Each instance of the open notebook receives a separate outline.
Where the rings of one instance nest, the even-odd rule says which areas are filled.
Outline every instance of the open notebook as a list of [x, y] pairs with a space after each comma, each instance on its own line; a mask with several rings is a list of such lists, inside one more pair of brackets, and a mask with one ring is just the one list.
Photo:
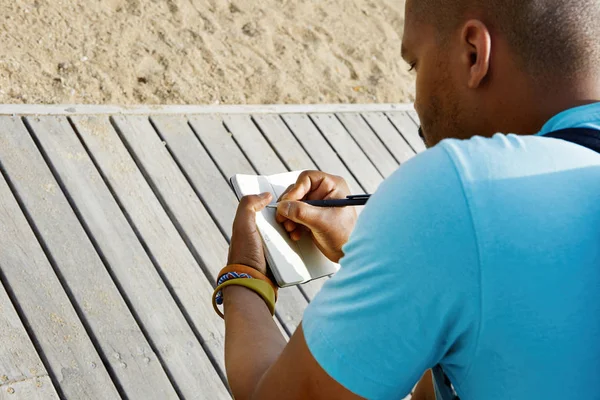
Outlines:
[[[276, 220], [276, 209], [267, 208], [256, 215], [257, 226], [263, 241], [267, 261], [279, 287], [285, 287], [305, 283], [311, 280], [331, 275], [338, 271], [339, 265], [326, 258], [314, 243], [309, 234], [305, 234], [298, 243], [291, 240], [287, 232]], [[270, 191], [275, 202], [289, 186], [295, 183], [301, 171], [286, 173], [268, 176], [246, 175], [235, 175], [230, 180], [238, 199], [246, 195], [258, 194]]]

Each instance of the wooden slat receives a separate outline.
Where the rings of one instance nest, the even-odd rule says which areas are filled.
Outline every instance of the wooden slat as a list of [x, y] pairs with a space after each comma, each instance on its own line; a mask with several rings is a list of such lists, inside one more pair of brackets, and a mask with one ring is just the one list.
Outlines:
[[150, 339], [159, 358], [180, 393], [187, 398], [209, 395], [213, 398], [228, 398], [229, 394], [220, 378], [158, 273], [155, 266], [143, 247], [85, 150], [65, 118], [56, 117], [28, 118], [36, 137], [60, 178], [59, 181], [71, 198], [111, 271], [126, 296], [142, 328]]
[[276, 152], [289, 170], [306, 170], [304, 169], [315, 170], [319, 168], [317, 167], [286, 125], [278, 114], [261, 114], [251, 116], [259, 127], [272, 147]]
[[[156, 126], [156, 130], [164, 134], [163, 139], [167, 148], [173, 155], [180, 168], [198, 195], [205, 207], [226, 237], [231, 237], [233, 215], [232, 211], [237, 208], [238, 202], [229, 184], [224, 178], [206, 150], [195, 136], [185, 116], [158, 116], [151, 118], [152, 123]], [[164, 150], [157, 150], [163, 158], [168, 159], [167, 155]], [[150, 143], [157, 144], [156, 139], [151, 135]], [[176, 169], [170, 164], [169, 170], [175, 173]], [[193, 173], [186, 173], [186, 171], [193, 171]]]
[[414, 111], [407, 111], [408, 114], [412, 119], [417, 126], [421, 125], [420, 124], [420, 120], [417, 113]]
[[[166, 398], [172, 398], [176, 395], [165, 373], [118, 290], [72, 209], [21, 120], [10, 118], [2, 118], [2, 125], [5, 129], [0, 148], [0, 160], [8, 175], [17, 178], [13, 180], [14, 188], [31, 218], [71, 293], [76, 307], [91, 330], [94, 338], [127, 396], [151, 396], [159, 393]], [[115, 353], [122, 355], [118, 359], [114, 357]], [[121, 366], [125, 361], [127, 368]]]
[[340, 121], [382, 176], [386, 178], [392, 174], [398, 167], [398, 164], [377, 136], [370, 127], [358, 113], [341, 113], [336, 115]]
[[223, 120], [227, 128], [247, 158], [251, 163], [258, 174], [264, 175], [268, 175], [287, 172], [287, 168], [278, 157], [266, 140], [257, 129], [249, 115], [239, 114], [234, 115], [223, 115]]
[[[228, 178], [237, 173], [248, 174], [257, 174], [233, 139], [231, 134], [226, 130], [221, 119], [214, 116], [203, 116], [191, 116], [189, 120], [195, 132], [221, 171], [224, 177]], [[277, 310], [286, 329], [291, 335], [301, 322], [303, 313], [307, 303], [306, 299], [296, 287], [280, 289]], [[235, 213], [235, 209], [231, 209], [231, 222]], [[188, 175], [194, 175], [194, 170], [187, 170]], [[170, 134], [161, 131], [165, 138]], [[212, 188], [200, 188], [201, 192]]]
[[31, 378], [15, 382], [10, 382], [5, 385], [0, 385], [0, 400], [40, 400], [57, 399], [59, 398], [55, 390], [49, 377], [45, 376]]
[[348, 184], [352, 193], [357, 194], [365, 193], [366, 189], [357, 182], [338, 156], [307, 115], [301, 114], [283, 114], [282, 117], [286, 124], [320, 170], [343, 177]]
[[[222, 373], [226, 373], [223, 354], [224, 342], [224, 331], [222, 321], [210, 307], [198, 307], [199, 304], [208, 304], [214, 290], [206, 277], [135, 163], [113, 128], [107, 117], [82, 117], [72, 119], [77, 130], [121, 205], [129, 217], [138, 234], [149, 249], [163, 276], [190, 318], [194, 327], [203, 339], [204, 346], [217, 361]], [[216, 260], [208, 258], [207, 262], [215, 262]]]
[[[65, 397], [77, 399], [84, 398], [113, 399], [120, 397], [112, 381], [53, 270], [4, 178], [0, 176], [0, 220], [2, 224], [0, 231], [0, 242], [2, 246], [0, 253], [0, 266], [3, 278], [3, 285], [10, 288], [26, 321], [25, 323], [48, 362], [47, 367], [56, 378]], [[10, 179], [19, 179], [18, 174]]]
[[386, 113], [389, 119], [406, 140], [415, 152], [419, 153], [426, 150], [425, 144], [423, 142], [418, 133], [418, 126], [407, 113], [398, 111], [399, 112], [390, 112]]
[[333, 114], [315, 114], [310, 116], [323, 135], [335, 150], [348, 168], [353, 174], [362, 186], [370, 193], [375, 192], [380, 183], [383, 181], [382, 177], [364, 153]]
[[42, 362], [28, 336], [25, 329], [2, 284], [0, 282], [0, 343], [3, 343], [0, 347], [0, 399], [12, 397], [23, 399], [35, 398], [44, 399], [58, 399], [58, 395]]
[[[257, 173], [263, 175], [270, 175], [287, 172], [288, 170], [264, 137], [254, 124], [250, 116], [238, 114], [239, 115], [225, 115], [224, 120], [225, 124], [250, 161], [256, 166]], [[320, 279], [301, 285], [301, 289], [309, 299], [313, 299], [323, 286], [324, 281]]]
[[390, 121], [387, 116], [382, 113], [363, 113], [362, 116], [369, 125], [385, 145], [387, 149], [391, 152], [395, 159], [401, 164], [407, 161], [415, 155], [414, 151], [402, 136], [398, 134], [398, 131]]
[[[129, 146], [137, 161], [147, 175], [152, 187], [160, 196], [171, 217], [197, 258], [201, 260], [207, 276], [214, 282], [221, 268], [226, 262], [228, 245], [226, 239], [230, 239], [232, 222], [238, 203], [232, 190], [189, 126], [184, 116], [159, 116], [151, 121], [162, 135], [163, 143], [146, 118], [115, 118], [123, 139]], [[213, 225], [207, 211], [221, 228], [221, 233]], [[289, 336], [283, 327], [276, 321], [283, 334]], [[187, 182], [181, 173], [186, 173]], [[175, 160], [169, 155], [170, 150]]]

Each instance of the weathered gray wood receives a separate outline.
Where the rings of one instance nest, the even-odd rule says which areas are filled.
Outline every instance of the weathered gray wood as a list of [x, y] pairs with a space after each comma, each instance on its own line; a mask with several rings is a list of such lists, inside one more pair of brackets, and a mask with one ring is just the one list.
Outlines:
[[[224, 115], [224, 121], [227, 127], [248, 158], [256, 167], [257, 174], [265, 175], [272, 175], [289, 171], [254, 124], [250, 116], [238, 114], [239, 115]], [[319, 279], [299, 286], [309, 299], [313, 299], [323, 286], [324, 280]]]
[[306, 169], [315, 170], [318, 168], [285, 124], [279, 114], [261, 114], [252, 116], [253, 120], [257, 123], [265, 137], [289, 170], [302, 170]]
[[[54, 261], [71, 293], [79, 313], [92, 331], [91, 335], [98, 344], [113, 373], [126, 395], [148, 397], [159, 394], [164, 398], [175, 398], [176, 394], [155, 355], [141, 331], [84, 230], [21, 120], [2, 116], [0, 120], [4, 131], [0, 140], [0, 159], [4, 169], [12, 179], [13, 185], [45, 244], [48, 253]], [[121, 354], [120, 359], [115, 358], [113, 354]], [[127, 368], [120, 366], [125, 361]]]
[[4, 178], [0, 176], [0, 220], [2, 224], [0, 231], [0, 242], [2, 246], [0, 253], [0, 266], [3, 277], [3, 286], [11, 288], [31, 334], [48, 361], [47, 367], [52, 372], [66, 397], [77, 399], [83, 398], [114, 399], [120, 396], [62, 287]]
[[267, 175], [287, 172], [287, 168], [278, 157], [266, 140], [257, 129], [249, 115], [240, 114], [234, 115], [223, 115], [223, 120], [227, 128], [247, 158], [251, 163], [258, 174]]
[[426, 150], [425, 145], [419, 135], [417, 125], [407, 113], [398, 111], [399, 112], [390, 112], [386, 113], [389, 119], [406, 140], [415, 152], [419, 153]]
[[11, 393], [13, 398], [18, 398], [22, 399], [37, 398], [58, 399], [58, 396], [43, 364], [29, 338], [25, 329], [2, 284], [0, 282], [0, 344], [0, 391], [0, 399], [8, 398]]
[[339, 155], [346, 165], [363, 187], [370, 193], [375, 192], [378, 186], [383, 180], [382, 176], [373, 165], [336, 117], [334, 114], [316, 114], [309, 116], [317, 126], [323, 135]]
[[[174, 116], [157, 116], [151, 118], [152, 123], [156, 126], [156, 130], [161, 134], [169, 150], [172, 154], [190, 183], [220, 229], [227, 237], [231, 237], [231, 233], [233, 217], [232, 211], [237, 208], [238, 202], [229, 184], [224, 178], [206, 150], [194, 134], [185, 117], [180, 115]], [[186, 171], [193, 171], [189, 175]], [[161, 149], [159, 153], [165, 153]], [[152, 143], [157, 142], [153, 139]]]
[[0, 400], [40, 400], [57, 399], [59, 398], [48, 375], [44, 376], [39, 376], [14, 382], [9, 382], [4, 385], [0, 384]]
[[417, 113], [414, 111], [407, 111], [408, 114], [412, 119], [417, 126], [421, 125], [420, 124], [420, 120]]
[[[76, 128], [111, 188], [115, 196], [129, 217], [138, 234], [145, 243], [161, 272], [171, 288], [179, 303], [184, 309], [202, 338], [205, 347], [217, 361], [223, 375], [225, 371], [223, 352], [224, 344], [224, 331], [222, 321], [210, 307], [198, 307], [199, 304], [208, 303], [212, 296], [213, 288], [145, 179], [113, 128], [107, 117], [82, 117], [72, 118]], [[207, 242], [206, 251], [211, 244]], [[216, 261], [209, 258], [207, 262]]]
[[391, 154], [386, 148], [381, 141], [361, 116], [359, 113], [341, 113], [336, 115], [340, 121], [382, 176], [386, 178], [392, 174], [398, 167], [398, 164]]
[[[228, 178], [237, 173], [248, 174], [256, 174], [257, 172], [251, 165], [234, 141], [231, 134], [226, 130], [220, 117], [201, 115], [203, 116], [190, 116], [190, 122], [195, 132], [208, 150], [224, 176]], [[298, 288], [283, 288], [279, 290], [278, 311], [282, 322], [289, 333], [293, 333], [301, 321], [304, 310], [307, 304], [307, 301]], [[231, 222], [235, 213], [235, 209], [231, 209]], [[193, 174], [193, 170], [189, 170], [187, 174]], [[203, 188], [200, 190], [210, 190], [210, 188]]]
[[[114, 119], [122, 137], [142, 168], [155, 191], [159, 193], [165, 206], [180, 232], [184, 236], [189, 247], [203, 266], [207, 275], [214, 283], [219, 272], [225, 265], [227, 260], [228, 244], [225, 238], [213, 221], [194, 191], [159, 138], [147, 117], [115, 117]], [[171, 148], [176, 157], [182, 152], [189, 150], [198, 139], [194, 136], [190, 136], [191, 141], [187, 148], [183, 142], [174, 142], [184, 146], [180, 148], [176, 146]], [[221, 207], [226, 208], [230, 214], [230, 226], [233, 221], [233, 216], [237, 206], [237, 199], [229, 202], [231, 208], [227, 207], [227, 200], [223, 201]], [[155, 121], [156, 125], [180, 129], [185, 127], [174, 123], [161, 123], [162, 117]], [[194, 168], [204, 168], [206, 173], [218, 173], [215, 168], [196, 164]], [[161, 133], [170, 147], [169, 140], [175, 135], [165, 129]], [[216, 189], [212, 186], [195, 187], [200, 194]], [[185, 169], [190, 179], [200, 173], [195, 169]], [[226, 196], [224, 191], [217, 194], [230, 197], [234, 193], [228, 187]], [[179, 160], [183, 168], [189, 167], [183, 158]], [[288, 329], [293, 329], [297, 325], [289, 323]], [[223, 178], [221, 174], [211, 179]], [[285, 304], [285, 298], [280, 307]]]
[[348, 184], [352, 193], [357, 194], [365, 193], [366, 189], [357, 182], [338, 156], [307, 115], [301, 114], [283, 114], [282, 117], [286, 124], [320, 170], [343, 177]]
[[415, 155], [414, 151], [402, 136], [398, 134], [398, 131], [390, 121], [387, 116], [382, 113], [376, 112], [371, 113], [362, 113], [362, 116], [392, 154], [397, 161], [401, 164], [407, 161]]
[[[138, 162], [142, 165], [147, 164], [145, 168], [151, 183], [161, 195], [168, 208], [174, 209], [171, 215], [175, 221], [179, 217], [182, 221], [178, 225], [184, 232], [191, 232], [194, 240], [187, 240], [194, 250], [202, 245], [202, 238], [207, 234], [219, 241], [217, 248], [224, 252], [223, 243], [218, 234], [212, 229], [204, 230], [200, 224], [206, 219], [202, 210], [198, 216], [192, 212], [197, 209], [201, 211], [201, 206], [191, 193], [192, 188], [223, 233], [225, 239], [230, 238], [233, 218], [238, 202], [231, 188], [198, 139], [194, 134], [185, 117], [180, 115], [151, 117], [157, 132], [146, 128], [138, 131], [126, 131], [122, 136], [143, 135], [143, 147], [138, 149]], [[207, 276], [213, 281], [227, 258], [226, 253], [218, 256], [221, 261], [207, 260], [205, 268], [208, 272]], [[179, 172], [171, 159], [165, 148], [169, 150], [180, 167]], [[184, 173], [191, 187], [190, 189], [180, 177], [180, 173]], [[171, 189], [168, 182], [172, 180], [174, 185], [179, 185], [179, 190]], [[278, 326], [284, 335], [289, 335], [276, 319]], [[159, 143], [157, 135], [159, 132], [165, 143]], [[127, 121], [120, 121], [121, 125], [127, 126]], [[131, 149], [135, 151], [135, 138]]]
[[186, 398], [210, 397], [215, 398], [229, 398], [229, 394], [220, 378], [157, 271], [155, 266], [143, 247], [85, 150], [65, 118], [56, 117], [28, 118], [36, 136], [60, 178], [59, 180], [75, 205], [119, 285], [126, 296], [140, 324], [154, 345], [154, 349], [178, 390]]

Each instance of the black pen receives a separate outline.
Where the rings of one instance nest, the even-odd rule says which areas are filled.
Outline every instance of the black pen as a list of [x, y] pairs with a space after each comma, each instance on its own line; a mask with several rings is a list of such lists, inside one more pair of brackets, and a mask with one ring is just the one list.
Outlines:
[[[306, 203], [313, 206], [320, 207], [335, 207], [358, 206], [364, 206], [368, 201], [371, 195], [369, 194], [362, 194], [360, 195], [352, 195], [348, 196], [344, 199], [337, 199], [315, 200], [302, 200], [302, 202]], [[266, 206], [269, 208], [277, 208], [278, 204], [271, 204]]]

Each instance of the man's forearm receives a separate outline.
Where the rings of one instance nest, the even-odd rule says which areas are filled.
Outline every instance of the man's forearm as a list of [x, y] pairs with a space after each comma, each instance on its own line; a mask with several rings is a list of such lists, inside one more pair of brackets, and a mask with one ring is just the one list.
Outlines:
[[226, 332], [225, 337], [225, 358], [228, 380], [235, 399], [240, 400], [250, 399], [268, 368], [276, 361], [286, 345], [286, 340], [280, 332], [271, 315], [267, 306], [259, 295], [246, 288], [238, 286], [231, 286], [224, 289], [223, 296], [224, 300]]

